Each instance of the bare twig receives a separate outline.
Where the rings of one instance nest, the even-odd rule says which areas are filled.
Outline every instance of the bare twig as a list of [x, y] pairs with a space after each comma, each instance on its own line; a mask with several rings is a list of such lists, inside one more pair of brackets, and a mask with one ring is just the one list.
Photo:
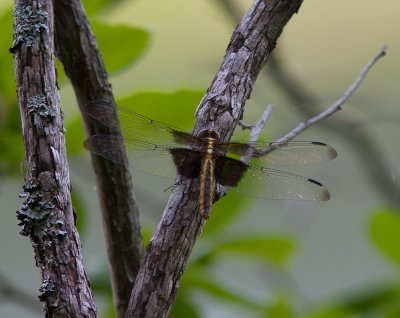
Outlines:
[[253, 143], [257, 141], [261, 132], [269, 118], [272, 112], [273, 108], [271, 104], [269, 104], [261, 116], [259, 120], [256, 124], [251, 130], [250, 136], [249, 139], [249, 143]]
[[[244, 129], [249, 129], [250, 131], [249, 144], [254, 143], [257, 141], [263, 129], [271, 114], [273, 109], [270, 103], [266, 108], [258, 121], [255, 125], [247, 125], [240, 121], [238, 124]], [[246, 153], [241, 156], [240, 160], [243, 162], [248, 162], [252, 156], [255, 150], [253, 147], [249, 147], [246, 152]], [[219, 186], [216, 193], [217, 197], [221, 197], [225, 195], [229, 188], [228, 186]]]
[[[246, 125], [251, 131], [249, 139], [249, 144], [254, 143], [257, 141], [267, 121], [271, 114], [273, 109], [271, 104], [269, 104], [266, 108], [265, 110], [258, 121], [255, 126], [250, 126]], [[254, 150], [254, 148], [250, 147], [245, 154], [241, 157], [240, 161], [246, 162], [252, 157]]]
[[256, 125], [250, 125], [243, 122], [242, 120], [238, 122], [238, 126], [239, 126], [244, 130], [248, 130], [253, 131], [255, 128], [258, 133], [254, 133], [257, 135], [256, 138], [257, 141], [258, 137], [259, 134], [264, 127], [268, 119], [272, 112], [272, 106], [273, 105], [269, 104], [264, 111]]
[[238, 122], [238, 126], [242, 128], [244, 130], [252, 130], [255, 125], [251, 125], [244, 123], [242, 120]]
[[[367, 74], [376, 62], [386, 54], [386, 46], [383, 46], [379, 51], [367, 64], [363, 69], [360, 74], [350, 87], [346, 91], [335, 103], [322, 112], [313, 117], [308, 120], [302, 122], [287, 134], [273, 143], [283, 144], [293, 139], [302, 132], [311, 126], [328, 117], [340, 110], [342, 105], [353, 95], [367, 75]], [[240, 125], [246, 129], [251, 129], [251, 134], [249, 139], [249, 143], [257, 141], [259, 135], [265, 124], [266, 118], [268, 118], [272, 109], [267, 108], [258, 122], [255, 126], [248, 125], [241, 123]], [[268, 147], [266, 149], [257, 151], [260, 156], [267, 154], [275, 148]], [[240, 159], [243, 161], [247, 161], [252, 154], [247, 153]]]
[[[367, 64], [363, 69], [360, 74], [354, 82], [342, 96], [332, 105], [322, 112], [306, 121], [302, 122], [291, 131], [281, 138], [275, 141], [278, 143], [284, 143], [290, 141], [302, 132], [309, 127], [326, 118], [330, 116], [341, 109], [341, 106], [353, 95], [367, 75], [369, 71], [379, 59], [385, 56], [387, 47], [383, 46], [379, 51]], [[269, 149], [264, 152], [260, 152], [260, 154], [267, 154], [270, 149]]]

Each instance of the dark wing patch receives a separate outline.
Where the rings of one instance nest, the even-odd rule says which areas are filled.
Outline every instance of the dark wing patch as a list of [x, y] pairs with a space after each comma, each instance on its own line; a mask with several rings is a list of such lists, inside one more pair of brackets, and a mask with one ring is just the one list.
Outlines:
[[221, 156], [216, 156], [215, 167], [215, 177], [217, 182], [221, 185], [226, 186], [235, 187], [243, 176], [247, 169], [248, 165], [241, 161], [232, 158]]
[[181, 148], [174, 148], [169, 150], [173, 158], [174, 163], [179, 174], [185, 177], [190, 178], [195, 178], [199, 176], [201, 168], [202, 158], [202, 153], [193, 150]]

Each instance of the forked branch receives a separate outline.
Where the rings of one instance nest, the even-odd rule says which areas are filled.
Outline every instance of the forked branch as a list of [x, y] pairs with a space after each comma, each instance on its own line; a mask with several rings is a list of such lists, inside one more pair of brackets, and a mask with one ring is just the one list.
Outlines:
[[[242, 115], [245, 103], [249, 97], [258, 74], [275, 46], [276, 42], [284, 27], [291, 17], [300, 8], [301, 0], [270, 1], [256, 0], [233, 34], [220, 68], [206, 94], [203, 98], [197, 110], [197, 119], [193, 134], [197, 134], [204, 129], [212, 129], [220, 135], [223, 141], [228, 141]], [[166, 317], [168, 312], [174, 301], [178, 287], [178, 283], [197, 237], [202, 228], [202, 220], [198, 212], [198, 183], [186, 180], [175, 187], [159, 224], [148, 246], [134, 286], [126, 317]]]

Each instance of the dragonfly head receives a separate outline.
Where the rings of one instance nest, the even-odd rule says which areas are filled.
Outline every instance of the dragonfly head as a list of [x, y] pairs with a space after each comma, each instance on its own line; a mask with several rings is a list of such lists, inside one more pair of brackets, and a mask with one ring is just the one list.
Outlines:
[[208, 140], [212, 139], [214, 140], [218, 140], [220, 139], [220, 135], [215, 131], [206, 129], [204, 129], [200, 131], [198, 135], [198, 138]]

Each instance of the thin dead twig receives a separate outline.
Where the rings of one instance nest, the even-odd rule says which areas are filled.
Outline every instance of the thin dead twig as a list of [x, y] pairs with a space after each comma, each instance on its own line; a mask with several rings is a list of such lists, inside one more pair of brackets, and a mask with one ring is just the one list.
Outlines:
[[366, 65], [363, 69], [358, 77], [342, 96], [332, 105], [322, 112], [306, 121], [301, 122], [300, 124], [287, 134], [283, 137], [277, 140], [276, 142], [284, 143], [292, 139], [298, 135], [303, 131], [309, 127], [326, 118], [330, 116], [341, 109], [341, 107], [356, 91], [366, 77], [371, 68], [377, 63], [379, 59], [386, 55], [387, 46], [385, 44], [379, 51]]

